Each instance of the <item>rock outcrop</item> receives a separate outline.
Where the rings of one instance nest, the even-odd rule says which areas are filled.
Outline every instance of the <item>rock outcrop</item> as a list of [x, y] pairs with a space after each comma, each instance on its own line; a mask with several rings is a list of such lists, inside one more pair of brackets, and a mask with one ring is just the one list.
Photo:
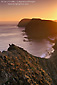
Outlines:
[[22, 19], [18, 24], [17, 26], [20, 27], [27, 27], [25, 26], [29, 23], [31, 19]]
[[[22, 48], [19, 47], [14, 45], [13, 43], [12, 46], [11, 44], [7, 51], [0, 52], [0, 85], [57, 85], [57, 80], [56, 82], [57, 78], [57, 67], [56, 69], [57, 63], [55, 63], [55, 59], [54, 58], [46, 59], [42, 59], [38, 57], [34, 56], [30, 54]], [[56, 59], [57, 61], [57, 56]]]
[[56, 35], [57, 33], [57, 22], [51, 21], [52, 20], [47, 20], [35, 19], [31, 19], [31, 20], [26, 26], [25, 31], [29, 38], [46, 38], [50, 36]]

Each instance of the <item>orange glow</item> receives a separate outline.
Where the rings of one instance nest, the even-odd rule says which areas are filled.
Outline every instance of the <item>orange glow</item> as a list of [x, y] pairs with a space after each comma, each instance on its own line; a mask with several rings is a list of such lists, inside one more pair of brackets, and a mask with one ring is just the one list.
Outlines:
[[[55, 2], [50, 2], [46, 3], [48, 2], [43, 3], [45, 2], [40, 2], [39, 4], [39, 2], [31, 5], [25, 6], [11, 6], [5, 5], [7, 6], [3, 5], [0, 5], [0, 21], [18, 21], [24, 18], [38, 18], [52, 20], [57, 20], [57, 9], [56, 11], [57, 7], [57, 2], [56, 4], [55, 0], [53, 1]], [[46, 0], [43, 0], [44, 1]], [[50, 1], [51, 1], [52, 0], [50, 0]], [[42, 1], [42, 0], [41, 0], [41, 1]]]

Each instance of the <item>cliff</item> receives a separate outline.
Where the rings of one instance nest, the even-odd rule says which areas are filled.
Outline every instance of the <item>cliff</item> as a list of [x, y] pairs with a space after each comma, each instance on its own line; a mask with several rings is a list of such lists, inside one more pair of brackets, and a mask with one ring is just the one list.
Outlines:
[[57, 33], [57, 22], [51, 21], [52, 20], [47, 20], [35, 19], [31, 19], [31, 20], [26, 26], [25, 31], [29, 38], [46, 38], [50, 36], [56, 35]]
[[25, 26], [29, 23], [31, 19], [22, 19], [18, 24], [17, 26], [20, 27], [27, 27]]
[[[57, 85], [57, 67], [56, 69], [57, 63], [55, 63], [55, 59], [54, 58], [46, 59], [42, 59], [38, 57], [36, 57], [30, 54], [22, 48], [19, 47], [14, 45], [13, 43], [12, 45], [8, 45], [10, 46], [7, 51], [0, 52], [0, 85]], [[56, 60], [57, 62], [57, 58], [56, 56]]]

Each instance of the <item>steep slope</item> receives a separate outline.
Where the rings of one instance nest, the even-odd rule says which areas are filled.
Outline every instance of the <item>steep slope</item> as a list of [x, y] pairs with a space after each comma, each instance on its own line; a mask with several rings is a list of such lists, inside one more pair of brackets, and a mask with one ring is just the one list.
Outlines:
[[50, 20], [46, 20], [36, 19], [32, 19], [26, 26], [25, 31], [27, 34], [29, 38], [47, 38], [48, 36], [52, 36], [56, 34], [57, 34], [57, 22], [52, 21]]
[[0, 52], [0, 85], [55, 85], [52, 78], [48, 73], [49, 72], [45, 71], [44, 67], [43, 69], [44, 63], [42, 66], [42, 62], [45, 62], [45, 66], [46, 66], [46, 62], [48, 64], [47, 62], [46, 59], [36, 58], [38, 57], [33, 56], [26, 51], [19, 47], [14, 45], [13, 43], [12, 46], [11, 44], [7, 51]]
[[18, 27], [26, 27], [26, 26], [30, 21], [32, 19], [23, 19], [18, 23]]

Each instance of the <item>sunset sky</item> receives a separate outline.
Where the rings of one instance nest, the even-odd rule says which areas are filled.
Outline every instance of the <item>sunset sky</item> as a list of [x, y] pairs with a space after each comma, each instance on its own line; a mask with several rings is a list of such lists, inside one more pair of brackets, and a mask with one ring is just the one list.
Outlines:
[[[23, 18], [39, 18], [53, 20], [57, 20], [57, 0], [0, 0], [0, 21], [18, 21], [22, 19]], [[27, 5], [7, 5], [9, 4], [2, 1], [36, 1], [34, 3], [30, 3]]]

